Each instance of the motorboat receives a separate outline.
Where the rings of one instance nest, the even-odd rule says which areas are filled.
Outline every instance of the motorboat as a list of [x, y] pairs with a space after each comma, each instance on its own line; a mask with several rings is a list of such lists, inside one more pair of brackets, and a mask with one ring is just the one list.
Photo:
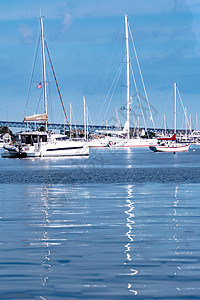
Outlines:
[[1, 154], [3, 158], [8, 157], [14, 158], [15, 157], [21, 158], [28, 157], [47, 157], [78, 156], [89, 156], [89, 148], [86, 142], [82, 141], [77, 141], [69, 140], [66, 136], [62, 134], [58, 134], [50, 132], [45, 132], [35, 131], [29, 132], [25, 131], [17, 134], [16, 136], [17, 140], [16, 142], [4, 145], [5, 152]]

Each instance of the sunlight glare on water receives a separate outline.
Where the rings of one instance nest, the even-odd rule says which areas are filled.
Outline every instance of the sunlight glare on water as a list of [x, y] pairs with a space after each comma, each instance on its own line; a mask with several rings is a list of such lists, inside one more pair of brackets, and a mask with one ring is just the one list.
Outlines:
[[0, 273], [1, 281], [0, 298], [5, 299], [128, 299], [199, 299], [199, 268], [200, 244], [199, 240], [200, 224], [200, 200], [199, 153], [194, 153], [158, 155], [145, 149], [118, 150], [110, 149], [102, 150], [91, 150], [91, 155], [89, 159], [78, 160], [54, 159], [18, 160], [0, 159], [0, 219], [1, 229], [0, 252], [1, 264]]

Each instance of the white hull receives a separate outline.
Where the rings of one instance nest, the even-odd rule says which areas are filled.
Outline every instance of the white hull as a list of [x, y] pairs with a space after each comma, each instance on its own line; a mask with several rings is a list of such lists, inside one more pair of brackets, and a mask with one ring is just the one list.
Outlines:
[[137, 139], [132, 138], [134, 139], [129, 139], [124, 143], [124, 147], [147, 147], [157, 145], [157, 139], [145, 139], [139, 138], [140, 139], [135, 138]]
[[140, 138], [124, 139], [116, 138], [118, 139], [112, 140], [108, 143], [109, 148], [110, 147], [146, 147], [153, 146], [157, 145], [157, 139], [144, 139]]
[[63, 140], [65, 141], [59, 141], [43, 142], [35, 143], [32, 145], [10, 145], [4, 146], [5, 151], [2, 153], [2, 157], [8, 157], [12, 158], [17, 157], [61, 157], [66, 156], [70, 157], [87, 156], [89, 155], [89, 147], [86, 142], [82, 141]]
[[106, 147], [109, 141], [110, 137], [104, 137], [106, 138], [93, 139], [88, 141], [87, 143], [89, 147], [94, 148], [101, 148]]
[[[89, 148], [87, 144], [87, 143], [79, 141], [67, 141], [63, 142], [55, 143], [43, 145], [40, 149], [40, 146], [37, 153], [36, 151], [36, 155], [40, 154], [39, 156], [44, 157], [50, 157], [69, 156], [88, 156], [89, 154]], [[30, 156], [32, 154], [27, 153], [28, 155], [26, 156]]]
[[154, 152], [174, 152], [172, 153], [177, 152], [187, 152], [190, 146], [190, 144], [182, 145], [184, 144], [173, 144], [175, 145], [163, 146], [152, 146], [148, 147]]

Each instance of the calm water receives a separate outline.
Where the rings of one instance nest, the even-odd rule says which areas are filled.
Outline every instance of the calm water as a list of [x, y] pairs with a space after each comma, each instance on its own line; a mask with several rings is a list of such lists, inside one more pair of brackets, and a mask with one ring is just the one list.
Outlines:
[[147, 149], [108, 149], [91, 150], [89, 159], [0, 159], [0, 299], [41, 299], [45, 300], [66, 299], [200, 299], [200, 150], [177, 154], [165, 153], [154, 153]]

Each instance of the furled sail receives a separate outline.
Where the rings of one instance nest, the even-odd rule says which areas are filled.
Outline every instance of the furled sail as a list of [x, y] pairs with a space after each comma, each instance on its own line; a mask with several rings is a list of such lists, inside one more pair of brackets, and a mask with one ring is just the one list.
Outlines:
[[48, 119], [46, 114], [33, 114], [35, 115], [25, 117], [24, 120], [24, 122], [35, 122], [33, 121], [40, 122], [47, 122]]

